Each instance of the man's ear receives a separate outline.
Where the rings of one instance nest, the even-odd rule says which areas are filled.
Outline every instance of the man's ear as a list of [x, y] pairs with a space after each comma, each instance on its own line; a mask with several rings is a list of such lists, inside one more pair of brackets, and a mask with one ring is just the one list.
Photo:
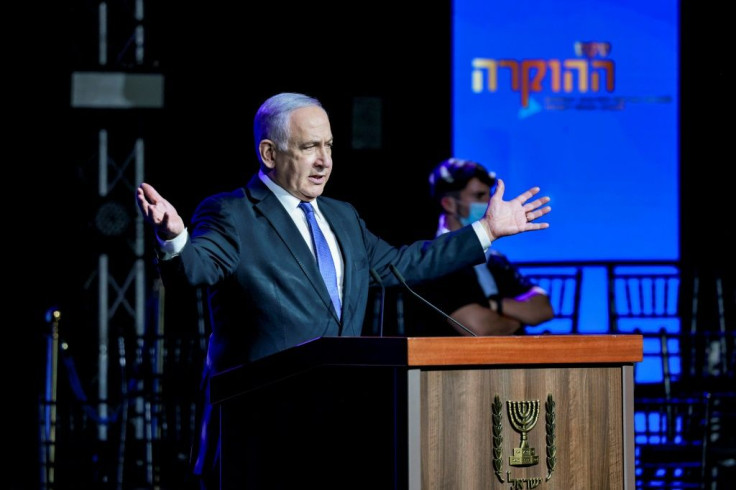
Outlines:
[[445, 213], [452, 215], [457, 214], [457, 203], [455, 199], [449, 196], [445, 196], [440, 199], [440, 204]]
[[259, 153], [262, 161], [264, 165], [270, 169], [273, 169], [275, 166], [275, 159], [276, 147], [273, 141], [268, 139], [260, 140], [259, 147]]

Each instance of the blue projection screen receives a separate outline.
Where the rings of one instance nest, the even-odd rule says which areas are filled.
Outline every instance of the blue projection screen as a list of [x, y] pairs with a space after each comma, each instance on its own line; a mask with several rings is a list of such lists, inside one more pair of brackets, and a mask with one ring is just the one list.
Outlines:
[[453, 14], [453, 156], [481, 162], [505, 181], [507, 200], [536, 184], [552, 198], [549, 230], [515, 236], [508, 254], [513, 261], [618, 260], [679, 259], [678, 41], [679, 37], [678, 3], [673, 0], [636, 1], [564, 0], [552, 2], [455, 0]]

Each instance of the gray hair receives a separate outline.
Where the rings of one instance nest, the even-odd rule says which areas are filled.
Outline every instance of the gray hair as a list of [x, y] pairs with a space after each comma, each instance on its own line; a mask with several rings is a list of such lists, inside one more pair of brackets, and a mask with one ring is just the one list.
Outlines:
[[300, 108], [316, 106], [322, 108], [321, 102], [313, 97], [298, 93], [280, 93], [269, 98], [262, 104], [256, 113], [254, 120], [254, 140], [259, 162], [263, 164], [259, 150], [259, 145], [262, 140], [269, 139], [274, 142], [278, 150], [286, 151], [290, 135], [290, 128], [289, 119], [292, 112]]

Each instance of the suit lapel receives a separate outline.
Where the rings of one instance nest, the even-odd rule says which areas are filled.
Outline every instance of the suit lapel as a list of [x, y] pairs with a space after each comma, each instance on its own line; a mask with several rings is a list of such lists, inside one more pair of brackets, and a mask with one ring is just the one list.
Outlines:
[[263, 184], [256, 174], [247, 185], [247, 194], [254, 203], [254, 208], [267, 219], [295, 260], [298, 266], [303, 272], [307, 280], [312, 286], [325, 304], [331, 309], [332, 304], [329, 293], [320, 273], [314, 257], [301, 234], [291, 218], [275, 195]]

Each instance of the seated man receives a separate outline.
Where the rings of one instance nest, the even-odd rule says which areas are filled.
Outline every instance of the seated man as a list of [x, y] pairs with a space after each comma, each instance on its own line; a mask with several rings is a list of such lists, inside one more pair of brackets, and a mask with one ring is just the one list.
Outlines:
[[[524, 334], [524, 325], [536, 325], [554, 318], [554, 312], [545, 290], [532, 283], [495, 248], [491, 246], [486, 253], [487, 263], [467, 267], [416, 287], [415, 291], [478, 336]], [[439, 207], [439, 222], [437, 236], [457, 229], [483, 216], [496, 181], [495, 175], [476, 162], [451, 158], [440, 163], [430, 175], [430, 194]], [[467, 331], [421, 303], [408, 298], [405, 303], [408, 313], [407, 334], [419, 336], [471, 335]]]

